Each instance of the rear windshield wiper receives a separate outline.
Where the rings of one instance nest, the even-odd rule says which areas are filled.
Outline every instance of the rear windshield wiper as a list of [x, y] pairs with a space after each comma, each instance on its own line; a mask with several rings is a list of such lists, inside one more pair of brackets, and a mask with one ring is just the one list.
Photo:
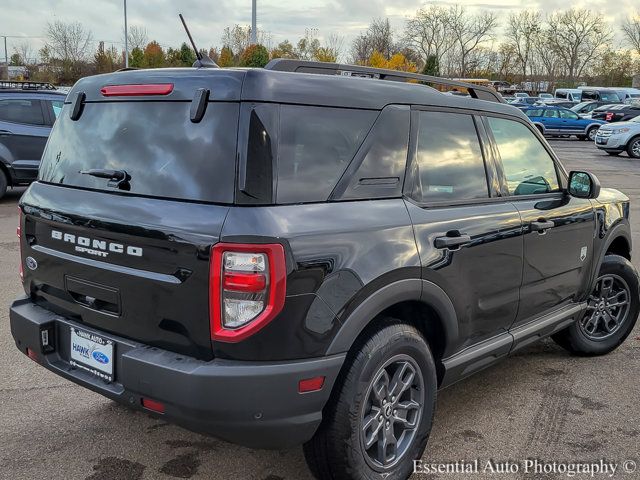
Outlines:
[[108, 179], [108, 186], [128, 191], [130, 190], [130, 184], [131, 176], [124, 170], [96, 169], [92, 169], [88, 170], [83, 170], [79, 172], [80, 174], [94, 176], [94, 177]]

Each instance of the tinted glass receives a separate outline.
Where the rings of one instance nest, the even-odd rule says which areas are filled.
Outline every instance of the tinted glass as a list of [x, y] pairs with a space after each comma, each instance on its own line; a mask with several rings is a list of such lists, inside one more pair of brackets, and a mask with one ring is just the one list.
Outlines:
[[323, 201], [327, 199], [357, 151], [379, 112], [375, 111], [332, 108], [282, 105], [280, 113], [280, 131], [277, 166], [277, 183], [276, 198], [278, 203], [293, 203]]
[[553, 160], [535, 135], [524, 125], [518, 122], [499, 118], [489, 117], [488, 120], [499, 151], [510, 194], [515, 195], [522, 195], [546, 193], [559, 190], [557, 174]]
[[544, 111], [544, 117], [551, 118], [559, 118], [559, 115], [558, 110], [552, 109], [548, 109]]
[[417, 142], [417, 179], [412, 196], [421, 202], [436, 202], [488, 198], [488, 188], [483, 157], [477, 133], [473, 119], [470, 115], [420, 111], [419, 116], [419, 126]]
[[2, 99], [0, 102], [0, 121], [4, 121], [16, 123], [39, 125], [44, 125], [44, 118], [39, 100], [19, 99]]
[[529, 117], [538, 117], [542, 116], [543, 111], [540, 109], [531, 109], [533, 110], [529, 110], [525, 111], [526, 115]]
[[564, 119], [575, 120], [579, 119], [579, 116], [575, 113], [568, 110], [560, 110], [559, 113], [560, 113], [560, 117]]
[[[80, 119], [71, 121], [69, 114], [70, 105], [66, 105], [55, 125], [44, 153], [39, 177], [42, 181], [114, 192], [108, 180], [78, 173], [82, 170], [95, 169], [125, 170], [131, 177], [130, 193], [169, 198], [228, 203], [233, 201], [238, 113], [238, 103], [209, 103], [202, 121], [196, 124], [190, 121], [190, 102], [102, 102], [86, 104]], [[118, 189], [118, 193], [128, 193]]]

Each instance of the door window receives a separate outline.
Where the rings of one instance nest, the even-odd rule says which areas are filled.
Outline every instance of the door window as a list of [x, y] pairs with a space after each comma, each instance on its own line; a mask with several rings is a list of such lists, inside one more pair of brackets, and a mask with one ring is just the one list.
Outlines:
[[44, 125], [44, 118], [39, 100], [21, 99], [2, 99], [0, 102], [0, 121], [4, 121], [16, 123], [36, 125]]
[[559, 115], [557, 110], [552, 109], [548, 109], [544, 111], [544, 117], [549, 118], [559, 118]]
[[464, 114], [420, 111], [417, 144], [416, 180], [411, 197], [421, 202], [432, 202], [455, 201], [488, 198], [489, 194], [483, 155], [472, 116]]
[[561, 118], [565, 119], [574, 120], [578, 120], [579, 116], [573, 112], [568, 110], [561, 110], [559, 111]]
[[487, 118], [498, 148], [507, 182], [510, 195], [521, 195], [542, 194], [559, 191], [559, 184], [555, 164], [552, 158], [534, 134], [523, 124], [515, 121], [492, 117]]

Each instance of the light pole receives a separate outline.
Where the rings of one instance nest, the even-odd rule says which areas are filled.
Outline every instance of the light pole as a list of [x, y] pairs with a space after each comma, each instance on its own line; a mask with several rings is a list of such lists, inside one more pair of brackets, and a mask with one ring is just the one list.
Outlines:
[[128, 68], [129, 64], [128, 59], [128, 37], [127, 16], [127, 2], [128, 1], [124, 0], [124, 20], [125, 42], [125, 68]]
[[251, 38], [250, 40], [253, 45], [257, 44], [257, 19], [256, 6], [257, 0], [252, 0], [252, 21], [251, 34]]

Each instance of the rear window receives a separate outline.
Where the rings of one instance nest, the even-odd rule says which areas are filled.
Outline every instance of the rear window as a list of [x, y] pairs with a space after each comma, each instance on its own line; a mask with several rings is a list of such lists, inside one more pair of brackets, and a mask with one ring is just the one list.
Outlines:
[[[233, 203], [235, 176], [235, 159], [239, 105], [235, 103], [209, 103], [202, 121], [196, 124], [190, 121], [190, 102], [146, 102], [102, 102], [85, 104], [83, 113], [77, 121], [71, 121], [69, 114], [70, 105], [65, 105], [54, 127], [42, 159], [39, 179], [44, 182], [107, 191], [158, 197], [221, 203]], [[90, 169], [124, 170], [131, 176], [129, 192], [108, 186], [109, 180], [79, 173]]]
[[18, 123], [34, 125], [44, 125], [44, 118], [39, 100], [21, 99], [0, 99], [0, 121], [5, 121], [14, 123]]
[[282, 105], [280, 112], [279, 148], [277, 162], [277, 175], [276, 198], [277, 203], [294, 203], [323, 201], [327, 199], [363, 141], [379, 112], [375, 111], [334, 108]]

